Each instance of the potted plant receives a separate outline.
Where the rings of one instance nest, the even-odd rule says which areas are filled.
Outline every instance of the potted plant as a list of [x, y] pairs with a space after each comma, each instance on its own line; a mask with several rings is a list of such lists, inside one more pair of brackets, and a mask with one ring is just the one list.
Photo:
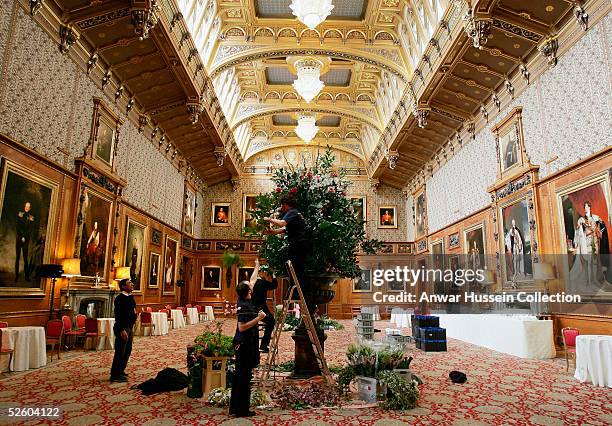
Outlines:
[[[318, 305], [329, 303], [335, 296], [332, 286], [337, 278], [355, 278], [361, 275], [357, 260], [358, 251], [373, 255], [382, 244], [378, 241], [367, 238], [363, 220], [355, 213], [358, 206], [347, 197], [347, 191], [352, 182], [347, 179], [343, 170], [336, 171], [333, 166], [335, 158], [329, 146], [326, 151], [318, 155], [312, 165], [291, 166], [276, 170], [271, 179], [275, 186], [273, 191], [256, 197], [256, 208], [251, 212], [257, 226], [244, 228], [244, 233], [261, 240], [259, 256], [267, 262], [260, 268], [274, 273], [278, 276], [286, 275], [285, 263], [288, 258], [288, 245], [284, 235], [275, 235], [264, 233], [269, 224], [262, 218], [276, 214], [281, 197], [288, 194], [294, 195], [297, 203], [296, 207], [304, 218], [307, 232], [313, 248], [305, 260], [305, 267], [311, 288], [315, 288], [314, 303]], [[312, 365], [318, 370], [317, 363], [308, 338], [304, 330], [298, 337], [299, 328], [293, 336], [296, 343], [294, 376], [309, 377]], [[324, 341], [324, 332], [318, 328], [319, 339]]]
[[233, 342], [233, 338], [222, 334], [221, 331], [221, 323], [217, 322], [213, 330], [205, 330], [202, 334], [195, 337], [192, 352], [192, 358], [196, 361], [190, 369], [190, 374], [196, 374], [199, 368], [202, 380], [203, 395], [206, 397], [212, 389], [219, 387], [226, 387], [226, 383], [228, 360], [234, 355]]
[[239, 254], [232, 252], [228, 250], [223, 253], [222, 258], [222, 264], [226, 271], [226, 285], [229, 289], [231, 286], [232, 269], [235, 264], [238, 268], [243, 266], [243, 262]]

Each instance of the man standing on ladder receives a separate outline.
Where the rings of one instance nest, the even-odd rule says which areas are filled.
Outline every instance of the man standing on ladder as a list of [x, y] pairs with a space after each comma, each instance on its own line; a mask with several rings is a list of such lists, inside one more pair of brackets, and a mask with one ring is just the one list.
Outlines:
[[313, 293], [308, 281], [305, 276], [305, 265], [306, 259], [311, 250], [311, 244], [306, 231], [306, 224], [302, 215], [296, 208], [297, 202], [293, 195], [289, 194], [282, 197], [280, 201], [283, 215], [282, 219], [275, 219], [268, 217], [264, 217], [264, 220], [277, 227], [276, 229], [271, 229], [264, 231], [268, 234], [286, 234], [288, 242], [288, 258], [292, 263], [297, 277], [299, 281], [310, 312], [314, 314]]
[[252, 290], [252, 294], [251, 301], [256, 311], [263, 311], [267, 316], [261, 321], [265, 323], [265, 329], [264, 334], [260, 342], [260, 352], [265, 353], [269, 353], [269, 345], [275, 324], [275, 320], [274, 316], [269, 310], [267, 304], [267, 295], [269, 290], [273, 290], [277, 288], [278, 284], [277, 278], [273, 276], [271, 281], [259, 276], [259, 259], [256, 259], [253, 273], [250, 279], [250, 283]]

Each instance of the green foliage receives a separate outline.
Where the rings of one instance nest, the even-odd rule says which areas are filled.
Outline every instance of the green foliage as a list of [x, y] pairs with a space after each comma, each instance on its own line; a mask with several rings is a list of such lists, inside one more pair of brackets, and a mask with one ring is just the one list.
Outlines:
[[339, 330], [344, 329], [344, 326], [339, 322], [335, 320], [331, 319], [326, 316], [321, 316], [317, 321], [317, 327], [324, 330], [328, 329]]
[[416, 382], [412, 381], [408, 382], [397, 373], [392, 371], [382, 371], [377, 374], [376, 378], [383, 387], [386, 387], [386, 398], [380, 405], [382, 408], [390, 410], [408, 410], [416, 407], [419, 395], [419, 390]]
[[283, 331], [291, 331], [296, 329], [302, 321], [301, 318], [298, 318], [293, 315], [288, 315], [285, 317], [285, 321], [283, 325]]
[[203, 357], [231, 357], [234, 355], [233, 338], [222, 334], [221, 331], [221, 323], [217, 322], [214, 330], [205, 330], [202, 334], [195, 337], [194, 342], [195, 342], [193, 355], [199, 360]]
[[274, 215], [283, 195], [294, 194], [297, 201], [297, 208], [304, 217], [309, 238], [315, 248], [306, 260], [306, 270], [316, 274], [335, 274], [349, 278], [357, 278], [360, 274], [356, 256], [359, 249], [368, 254], [372, 254], [383, 245], [378, 240], [371, 240], [366, 237], [364, 223], [357, 217], [353, 203], [346, 196], [348, 187], [353, 183], [345, 177], [344, 171], [335, 172], [332, 168], [335, 158], [330, 147], [319, 156], [311, 167], [303, 166], [282, 168], [274, 172], [272, 180], [276, 186], [275, 190], [256, 197], [256, 210], [251, 212], [258, 225], [254, 228], [245, 228], [243, 232], [254, 238], [262, 239], [259, 255], [267, 261], [261, 270], [271, 270], [280, 276], [286, 273], [285, 264], [288, 249], [285, 236], [264, 234], [267, 224], [262, 218]]
[[342, 367], [338, 373], [338, 376], [336, 380], [337, 385], [339, 393], [343, 396], [347, 396], [350, 391], [350, 384], [354, 379], [357, 375], [355, 372], [355, 368], [351, 365], [347, 365]]
[[348, 349], [347, 352], [348, 363], [353, 369], [355, 376], [375, 377], [376, 365], [376, 354], [372, 348], [368, 346], [351, 344]]
[[285, 372], [283, 373], [293, 372], [295, 364], [294, 360], [291, 360], [284, 362], [275, 366], [273, 370], [277, 372]]
[[253, 389], [251, 393], [250, 402], [250, 406], [253, 407], [259, 407], [267, 405], [271, 402], [269, 395], [264, 391], [260, 389]]
[[225, 407], [229, 406], [231, 394], [231, 388], [216, 388], [212, 389], [207, 398], [208, 402], [214, 406], [219, 407]]
[[403, 358], [403, 351], [400, 349], [396, 349], [386, 348], [378, 353], [377, 371], [392, 370], [398, 368]]
[[233, 265], [237, 265], [237, 267], [243, 267], [244, 263], [239, 254], [226, 250], [222, 256], [222, 264], [226, 271], [226, 285], [228, 289], [231, 285], [231, 279], [232, 269]]

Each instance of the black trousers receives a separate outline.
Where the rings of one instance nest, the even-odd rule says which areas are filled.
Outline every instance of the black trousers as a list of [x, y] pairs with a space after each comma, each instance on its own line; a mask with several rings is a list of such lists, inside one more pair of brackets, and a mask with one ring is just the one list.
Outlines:
[[21, 241], [21, 238], [17, 237], [16, 244], [15, 270], [15, 282], [19, 281], [18, 280], [20, 269], [20, 257], [23, 252], [24, 266], [24, 277], [28, 279], [28, 265], [29, 245], [29, 241], [26, 237], [26, 241], [24, 242]]
[[253, 361], [249, 359], [242, 359], [246, 357], [248, 351], [241, 351], [242, 348], [236, 351], [236, 364], [234, 377], [231, 390], [229, 414], [244, 415], [249, 413], [251, 393], [251, 381], [253, 377], [253, 369], [251, 366]]
[[268, 348], [274, 328], [276, 322], [274, 317], [269, 311], [266, 306], [266, 308], [262, 310], [268, 315], [262, 321], [265, 325], [264, 334], [260, 341], [260, 348]]
[[111, 371], [111, 378], [115, 378], [124, 374], [132, 350], [133, 334], [132, 328], [125, 331], [128, 333], [128, 340], [123, 340], [120, 335], [121, 330], [114, 330], [115, 338], [115, 351]]

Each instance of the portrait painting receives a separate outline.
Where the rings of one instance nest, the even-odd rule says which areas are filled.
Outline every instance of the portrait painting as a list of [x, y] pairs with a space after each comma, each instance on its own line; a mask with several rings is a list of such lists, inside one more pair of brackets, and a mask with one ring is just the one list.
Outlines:
[[367, 216], [366, 214], [367, 210], [366, 201], [366, 196], [358, 196], [356, 197], [351, 197], [350, 199], [353, 209], [355, 215], [357, 219], [365, 224], [367, 220]]
[[196, 193], [187, 185], [185, 185], [185, 201], [183, 221], [183, 231], [190, 235], [194, 235], [194, 229], [196, 210]]
[[58, 200], [58, 185], [29, 170], [7, 160], [2, 161], [2, 179], [0, 203], [0, 294], [11, 294], [38, 293], [43, 291], [43, 281], [37, 275], [37, 268], [42, 264], [49, 263], [51, 255], [54, 223]]
[[426, 198], [425, 190], [423, 190], [416, 196], [415, 207], [415, 217], [416, 237], [418, 238], [426, 234], [427, 226]]
[[394, 206], [380, 206], [379, 211], [378, 228], [398, 228], [396, 210], [398, 209]]
[[221, 290], [221, 268], [217, 266], [202, 266], [201, 289], [204, 290]]
[[211, 226], [227, 227], [231, 226], [231, 203], [212, 203], [211, 212]]
[[402, 292], [406, 290], [406, 283], [407, 282], [398, 280], [397, 280], [395, 276], [393, 279], [387, 281], [387, 290], [390, 292]]
[[145, 241], [145, 234], [146, 226], [128, 218], [125, 237], [125, 243], [124, 262], [123, 266], [130, 267], [130, 278], [136, 292], [141, 291], [141, 279]]
[[503, 172], [518, 164], [519, 160], [519, 149], [516, 129], [513, 125], [512, 127], [508, 128], [506, 133], [502, 136], [500, 136], [499, 141], [502, 169]]
[[353, 292], [372, 292], [371, 269], [361, 269], [361, 273], [360, 277], [353, 279]]
[[178, 251], [178, 241], [166, 235], [166, 243], [164, 255], [163, 285], [163, 294], [175, 294], [176, 275]]
[[97, 275], [101, 278], [104, 278], [106, 269], [106, 262], [108, 250], [108, 243], [110, 240], [111, 210], [112, 204], [111, 200], [87, 188], [84, 192], [84, 199], [82, 204], [81, 213], [82, 216], [80, 254], [81, 264], [81, 275], [92, 277]]
[[611, 235], [611, 216], [612, 208], [609, 176], [607, 172], [574, 184], [561, 190], [558, 195], [558, 200], [562, 216], [563, 244], [564, 251], [567, 255], [566, 280], [570, 291], [576, 294], [597, 294], [612, 292], [612, 265], [610, 253], [612, 248]]
[[460, 247], [460, 239], [459, 232], [455, 232], [457, 233], [450, 234], [448, 237], [448, 247], [450, 250], [455, 249]]
[[[442, 270], [445, 268], [444, 245], [444, 238], [433, 241], [431, 244], [431, 257], [433, 269], [438, 270]], [[443, 280], [437, 278], [439, 274], [435, 274], [436, 279], [434, 282], [434, 291], [439, 294], [443, 293], [445, 288]]]
[[242, 225], [242, 227], [244, 236], [250, 236], [257, 227], [257, 223], [253, 214], [256, 209], [256, 204], [257, 196], [253, 194], [244, 194], [243, 197]]
[[473, 270], [485, 269], [485, 241], [484, 224], [479, 223], [464, 230], [464, 253], [466, 254], [467, 268]]
[[158, 245], [156, 246], [161, 246], [162, 240], [162, 232], [156, 229], [152, 228], [151, 231], [151, 244]]
[[161, 259], [159, 254], [154, 252], [150, 253], [149, 263], [148, 286], [150, 288], [159, 288], [159, 281], [160, 261]]
[[114, 148], [115, 134], [115, 124], [111, 122], [103, 117], [99, 118], [99, 126], [97, 131], [97, 135], [95, 151], [96, 158], [111, 166], [113, 163]]
[[237, 271], [237, 284], [243, 281], [250, 281], [254, 268], [250, 267], [239, 267]]
[[532, 257], [531, 238], [527, 200], [524, 198], [507, 205], [501, 209], [502, 227], [503, 234], [501, 239], [504, 247], [505, 256], [505, 260], [504, 264], [506, 281], [528, 281], [533, 279], [532, 267]]
[[197, 244], [197, 249], [198, 251], [202, 250], [203, 251], [210, 250], [211, 248], [211, 242], [209, 241], [198, 241]]

